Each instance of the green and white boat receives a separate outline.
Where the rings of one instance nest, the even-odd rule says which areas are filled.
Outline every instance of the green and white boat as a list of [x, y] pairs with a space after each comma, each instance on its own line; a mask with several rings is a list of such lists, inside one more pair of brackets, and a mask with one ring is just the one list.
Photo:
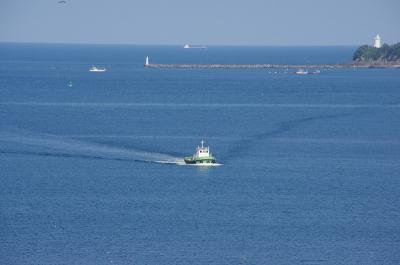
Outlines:
[[184, 158], [185, 163], [188, 164], [204, 165], [205, 166], [210, 165], [214, 165], [216, 164], [216, 160], [209, 151], [209, 147], [204, 147], [204, 141], [201, 141], [201, 147], [199, 146], [197, 147], [196, 152], [193, 156], [187, 157]]

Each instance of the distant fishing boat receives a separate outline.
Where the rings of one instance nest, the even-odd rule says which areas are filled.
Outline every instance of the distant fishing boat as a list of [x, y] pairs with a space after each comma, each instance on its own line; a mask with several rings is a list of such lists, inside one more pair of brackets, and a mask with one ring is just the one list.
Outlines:
[[316, 74], [320, 74], [320, 70], [310, 71], [306, 71], [302, 69], [300, 69], [296, 72], [295, 73], [295, 74], [302, 75]]
[[107, 70], [104, 68], [98, 68], [94, 66], [88, 70], [91, 72], [104, 72]]
[[187, 44], [186, 44], [182, 47], [185, 49], [207, 49], [207, 47], [205, 46], [195, 46]]
[[300, 75], [305, 75], [309, 74], [309, 72], [302, 69], [299, 69], [299, 70], [295, 72], [295, 74]]
[[209, 165], [213, 165], [216, 164], [216, 160], [209, 151], [209, 147], [204, 147], [204, 141], [201, 141], [201, 147], [199, 146], [197, 147], [196, 152], [193, 156], [187, 157], [184, 158], [185, 163], [188, 164], [193, 164], [205, 166]]

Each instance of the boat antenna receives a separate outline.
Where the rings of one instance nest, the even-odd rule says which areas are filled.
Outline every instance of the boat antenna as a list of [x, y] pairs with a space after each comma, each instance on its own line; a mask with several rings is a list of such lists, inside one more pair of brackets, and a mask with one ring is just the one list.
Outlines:
[[201, 142], [202, 146], [202, 148], [204, 148], [203, 143], [204, 143], [203, 139]]

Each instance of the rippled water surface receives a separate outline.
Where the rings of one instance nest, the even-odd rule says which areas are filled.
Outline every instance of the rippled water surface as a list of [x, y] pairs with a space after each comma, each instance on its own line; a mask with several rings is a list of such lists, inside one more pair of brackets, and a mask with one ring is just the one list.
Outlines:
[[[142, 66], [147, 55], [152, 62], [167, 63], [337, 63], [349, 61], [356, 47], [213, 47], [190, 50], [172, 46], [120, 46], [0, 44], [0, 172], [1, 182], [0, 203], [0, 258], [3, 264], [344, 264], [400, 264], [400, 69], [354, 69], [321, 70], [321, 74], [298, 76], [289, 70], [147, 69]], [[183, 157], [191, 154], [202, 139], [223, 166], [204, 168], [181, 165]], [[93, 66], [108, 68], [106, 73], [92, 73], [87, 70]]]

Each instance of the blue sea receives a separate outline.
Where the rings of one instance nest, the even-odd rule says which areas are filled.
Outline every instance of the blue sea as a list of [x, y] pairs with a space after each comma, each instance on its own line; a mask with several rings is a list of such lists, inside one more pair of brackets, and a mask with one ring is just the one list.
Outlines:
[[[297, 64], [342, 63], [351, 61], [355, 47], [257, 47], [211, 46], [206, 49], [184, 49], [179, 46], [23, 44], [1, 43], [0, 51], [0, 263], [5, 265], [112, 264], [258, 264], [353, 265], [400, 264], [400, 69], [321, 69], [321, 74], [300, 76], [287, 69], [149, 69], [142, 66], [147, 55], [153, 63], [274, 63]], [[208, 168], [181, 165], [182, 157], [193, 154], [202, 139], [222, 166]], [[105, 73], [88, 72], [92, 66], [106, 67]]]

